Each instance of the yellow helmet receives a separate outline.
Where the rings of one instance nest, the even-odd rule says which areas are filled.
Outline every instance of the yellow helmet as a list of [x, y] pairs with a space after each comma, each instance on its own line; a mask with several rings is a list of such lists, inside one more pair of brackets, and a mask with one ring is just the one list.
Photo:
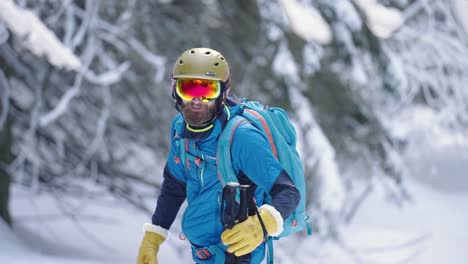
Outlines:
[[182, 53], [175, 63], [173, 70], [173, 79], [184, 78], [192, 78], [213, 80], [217, 80], [223, 82], [228, 82], [230, 75], [229, 65], [223, 55], [218, 51], [208, 48], [192, 48]]

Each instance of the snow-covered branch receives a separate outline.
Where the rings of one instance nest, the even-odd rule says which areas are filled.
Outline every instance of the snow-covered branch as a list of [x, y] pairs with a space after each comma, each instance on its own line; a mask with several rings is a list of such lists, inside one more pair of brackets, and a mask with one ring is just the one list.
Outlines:
[[155, 81], [159, 81], [158, 82], [162, 81], [165, 75], [165, 70], [164, 66], [166, 62], [166, 59], [151, 52], [139, 41], [135, 39], [130, 39], [129, 43], [132, 48], [144, 59], [149, 63], [154, 66], [157, 70], [157, 74], [155, 76]]
[[121, 64], [114, 69], [108, 71], [103, 73], [98, 74], [98, 75], [90, 70], [84, 72], [84, 78], [94, 84], [101, 86], [108, 86], [116, 83], [120, 81], [122, 77], [123, 74], [128, 70], [130, 66], [130, 61], [129, 63], [128, 61]]
[[49, 62], [56, 67], [77, 71], [80, 69], [80, 61], [69, 48], [65, 47], [53, 32], [46, 27], [31, 11], [20, 8], [11, 0], [2, 0], [0, 3], [0, 18], [17, 37], [21, 39], [24, 46], [37, 56], [46, 56]]
[[[424, 1], [419, 1], [412, 4], [409, 14], [405, 12], [407, 19], [424, 19], [425, 23], [411, 23], [411, 26], [406, 26], [395, 35], [397, 41], [388, 47], [398, 53], [402, 70], [407, 74], [406, 78], [414, 90], [418, 90], [424, 97], [428, 105], [446, 115], [446, 125], [455, 128], [463, 124], [468, 125], [468, 94], [464, 86], [468, 79], [465, 73], [468, 66], [468, 55], [466, 37], [459, 27], [458, 22], [453, 19], [450, 7], [439, 1], [434, 1], [428, 6]], [[443, 20], [434, 17], [434, 12], [448, 18]], [[413, 92], [413, 96], [418, 95]]]
[[353, 0], [356, 4], [361, 10], [365, 15], [367, 24], [368, 24], [370, 30], [378, 37], [383, 38], [387, 38], [391, 36], [393, 32], [400, 28], [403, 22], [402, 14], [398, 9], [394, 8], [389, 8], [382, 5], [377, 2], [377, 0]]
[[40, 118], [40, 125], [42, 126], [46, 126], [57, 118], [65, 113], [71, 100], [76, 96], [78, 95], [80, 90], [79, 87], [73, 87], [64, 94], [64, 95], [57, 106], [50, 112]]
[[468, 39], [468, 16], [467, 18], [468, 10], [468, 1], [464, 0], [451, 0], [450, 3], [452, 7], [453, 8], [451, 8], [455, 18], [460, 26], [461, 26], [464, 32], [467, 39]]
[[329, 44], [331, 41], [333, 36], [330, 27], [317, 10], [311, 6], [305, 6], [299, 3], [295, 0], [280, 0], [280, 2], [287, 15], [290, 27], [292, 31], [302, 38], [307, 41], [315, 41], [322, 45]]
[[66, 91], [59, 102], [56, 107], [46, 114], [39, 119], [39, 124], [43, 127], [47, 126], [48, 124], [52, 122], [65, 113], [71, 100], [75, 97], [80, 93], [81, 86], [83, 78], [83, 72], [86, 72], [89, 68], [90, 63], [92, 62], [95, 56], [96, 50], [94, 46], [93, 38], [90, 38], [89, 42], [84, 51], [82, 57], [85, 63], [80, 72], [75, 76], [75, 80], [72, 88]]
[[290, 52], [284, 43], [279, 48], [278, 56], [274, 60], [273, 67], [278, 75], [282, 75], [289, 80], [289, 97], [294, 98], [295, 102], [293, 106], [296, 113], [309, 113], [307, 114], [297, 114], [295, 117], [296, 130], [298, 134], [298, 148], [303, 158], [303, 162], [306, 169], [314, 171], [314, 175], [318, 180], [319, 187], [317, 187], [319, 194], [314, 203], [318, 205], [322, 211], [327, 211], [331, 216], [340, 213], [345, 201], [345, 190], [335, 157], [335, 151], [324, 132], [318, 124], [314, 117], [314, 112], [311, 105], [301, 92], [304, 88], [299, 76], [299, 72]]

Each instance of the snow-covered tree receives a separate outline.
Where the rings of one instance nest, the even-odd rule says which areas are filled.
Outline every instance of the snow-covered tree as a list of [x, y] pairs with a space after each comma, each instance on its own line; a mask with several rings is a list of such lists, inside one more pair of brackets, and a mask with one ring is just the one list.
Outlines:
[[[150, 84], [139, 85], [141, 71], [157, 81], [162, 79], [164, 58], [149, 51], [142, 42], [126, 33], [130, 23], [126, 18], [126, 10], [131, 8], [132, 2], [106, 9], [103, 4], [95, 1], [22, 1], [16, 5], [11, 1], [4, 1], [1, 14], [2, 28], [5, 36], [1, 45], [2, 71], [7, 76], [3, 89], [10, 99], [7, 110], [13, 118], [14, 143], [13, 148], [16, 158], [7, 168], [14, 176], [15, 182], [30, 186], [33, 191], [46, 191], [75, 193], [81, 195], [88, 192], [81, 182], [91, 181], [102, 184], [117, 196], [143, 208], [139, 195], [129, 182], [146, 183], [156, 188], [159, 183], [155, 178], [148, 180], [147, 176], [160, 165], [156, 160], [163, 160], [155, 150], [164, 140], [144, 135], [154, 133], [160, 116], [155, 106], [159, 102], [166, 102]], [[117, 17], [112, 16], [115, 9], [119, 9]], [[141, 68], [134, 67], [141, 62]], [[140, 153], [137, 158], [134, 152]], [[145, 149], [151, 149], [142, 154]]]

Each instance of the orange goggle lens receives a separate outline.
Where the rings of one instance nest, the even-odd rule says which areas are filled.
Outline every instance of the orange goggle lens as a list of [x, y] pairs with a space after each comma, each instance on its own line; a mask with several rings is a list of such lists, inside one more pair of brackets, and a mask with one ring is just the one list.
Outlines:
[[195, 98], [199, 98], [203, 102], [207, 102], [215, 100], [219, 96], [221, 92], [221, 85], [220, 81], [211, 80], [189, 79], [177, 79], [176, 82], [176, 87], [175, 87], [177, 95], [181, 97], [182, 99], [187, 101], [191, 101]]

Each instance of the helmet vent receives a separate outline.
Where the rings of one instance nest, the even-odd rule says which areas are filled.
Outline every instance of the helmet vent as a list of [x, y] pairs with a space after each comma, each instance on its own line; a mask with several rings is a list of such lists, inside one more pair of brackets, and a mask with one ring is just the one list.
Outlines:
[[224, 57], [220, 57], [221, 60], [224, 60]]
[[211, 53], [211, 51], [207, 51], [206, 50], [205, 55], [210, 55]]
[[215, 65], [213, 66], [218, 67], [219, 65], [219, 63], [217, 62], [213, 64]]
[[195, 51], [193, 50], [190, 51], [191, 54], [195, 54]]
[[183, 60], [179, 60], [179, 64], [183, 64]]

